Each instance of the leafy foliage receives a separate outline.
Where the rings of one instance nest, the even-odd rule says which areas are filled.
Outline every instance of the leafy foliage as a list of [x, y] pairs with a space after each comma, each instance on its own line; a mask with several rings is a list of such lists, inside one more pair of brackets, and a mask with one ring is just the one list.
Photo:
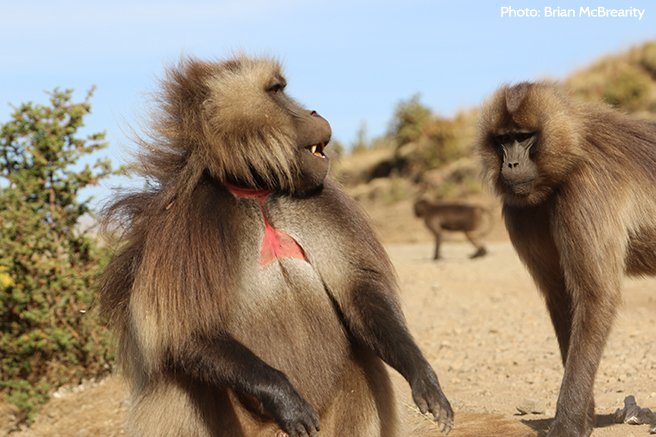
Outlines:
[[76, 137], [85, 116], [90, 113], [93, 88], [82, 103], [72, 103], [72, 90], [61, 91], [57, 89], [50, 93], [50, 106], [23, 104], [15, 110], [10, 121], [0, 126], [0, 174], [5, 180], [0, 192], [0, 389], [31, 418], [39, 402], [46, 401], [51, 385], [78, 381], [82, 378], [106, 372], [112, 359], [109, 349], [109, 334], [97, 322], [93, 309], [95, 281], [108, 257], [107, 251], [79, 227], [81, 217], [90, 212], [90, 199], [83, 201], [78, 200], [79, 191], [116, 172], [107, 160], [98, 160], [92, 165], [79, 166], [78, 162], [82, 157], [107, 146], [102, 132], [83, 139]]
[[422, 133], [425, 124], [430, 121], [432, 111], [420, 102], [420, 94], [416, 94], [409, 99], [402, 101], [396, 106], [393, 118], [390, 124], [390, 133], [396, 140], [399, 148], [407, 144], [418, 140]]
[[629, 110], [638, 108], [642, 105], [642, 101], [648, 96], [650, 84], [649, 78], [643, 73], [633, 68], [628, 67], [619, 71], [615, 71], [609, 78], [602, 96], [604, 101], [614, 106], [620, 106]]
[[402, 101], [396, 106], [393, 119], [390, 125], [389, 135], [393, 137], [397, 146], [392, 162], [386, 164], [386, 168], [397, 169], [401, 175], [419, 180], [425, 172], [441, 167], [460, 158], [466, 153], [462, 141], [462, 128], [458, 120], [449, 120], [432, 114], [431, 110], [420, 102], [420, 95], [416, 94], [408, 100]]
[[418, 151], [419, 159], [423, 164], [424, 169], [438, 168], [460, 157], [460, 145], [457, 140], [456, 124], [453, 121], [436, 117], [426, 123], [422, 132], [422, 137], [426, 144]]

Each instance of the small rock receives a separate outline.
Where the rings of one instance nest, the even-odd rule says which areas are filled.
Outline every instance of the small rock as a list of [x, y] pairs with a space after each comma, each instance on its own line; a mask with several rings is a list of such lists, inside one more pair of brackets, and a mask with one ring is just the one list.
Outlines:
[[460, 370], [463, 368], [464, 362], [461, 360], [457, 359], [450, 363], [450, 370]]
[[650, 433], [656, 433], [656, 415], [647, 408], [641, 408], [638, 406], [634, 396], [630, 395], [623, 400], [625, 405], [623, 409], [617, 409], [615, 413], [615, 423], [624, 423], [637, 425], [651, 423]]
[[541, 405], [538, 401], [530, 399], [522, 399], [516, 407], [517, 410], [522, 414], [545, 414], [545, 406]]

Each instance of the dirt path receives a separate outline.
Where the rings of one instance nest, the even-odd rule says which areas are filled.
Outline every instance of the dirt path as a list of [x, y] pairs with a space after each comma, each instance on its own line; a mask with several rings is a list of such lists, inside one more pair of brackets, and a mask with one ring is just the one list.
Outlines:
[[[509, 243], [500, 241], [488, 244], [490, 254], [483, 259], [469, 260], [467, 255], [473, 251], [469, 244], [452, 242], [444, 244], [442, 261], [431, 261], [432, 248], [431, 244], [393, 244], [387, 246], [400, 278], [406, 315], [412, 331], [439, 375], [441, 383], [456, 412], [456, 427], [451, 435], [459, 435], [458, 417], [465, 418], [471, 413], [497, 415], [525, 424], [542, 435], [553, 417], [562, 371], [556, 340], [542, 300]], [[640, 407], [656, 409], [656, 279], [625, 281], [625, 300], [598, 373], [595, 390], [600, 426], [594, 430], [593, 437], [648, 436], [648, 427], [610, 424], [614, 411], [622, 407], [625, 396], [634, 395]], [[80, 437], [124, 435], [123, 424], [128, 403], [125, 389], [117, 379], [111, 378], [100, 384], [88, 384], [79, 393], [64, 393], [63, 397], [52, 399], [44, 408], [32, 426], [9, 434], [13, 437], [72, 436]], [[528, 399], [533, 401], [541, 414], [519, 415], [516, 406]], [[397, 378], [404, 403], [411, 404], [405, 383]], [[3, 426], [0, 418], [0, 435], [8, 431]]]

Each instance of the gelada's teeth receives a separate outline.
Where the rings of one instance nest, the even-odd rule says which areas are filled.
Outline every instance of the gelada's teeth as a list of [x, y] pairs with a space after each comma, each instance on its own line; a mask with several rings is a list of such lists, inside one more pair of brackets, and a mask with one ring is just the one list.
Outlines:
[[314, 144], [311, 149], [311, 152], [314, 154], [316, 152], [317, 148], [316, 144], [315, 146]]

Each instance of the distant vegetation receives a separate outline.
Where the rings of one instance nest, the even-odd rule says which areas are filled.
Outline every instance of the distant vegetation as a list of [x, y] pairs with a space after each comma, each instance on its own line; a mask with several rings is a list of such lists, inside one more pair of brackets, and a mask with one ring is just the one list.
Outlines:
[[650, 119], [656, 119], [656, 42], [650, 42], [643, 45], [633, 48], [626, 53], [604, 57], [589, 67], [574, 73], [565, 81], [565, 85], [580, 99], [588, 101], [604, 101], [638, 117]]
[[[441, 170], [472, 154], [476, 120], [477, 115], [476, 111], [462, 112], [452, 119], [436, 116], [421, 100], [421, 96], [417, 94], [408, 99], [400, 101], [394, 109], [394, 114], [387, 131], [382, 137], [363, 142], [362, 127], [350, 155], [341, 153], [342, 158], [335, 176], [350, 188], [368, 184], [377, 180], [372, 186], [373, 192], [353, 192], [361, 200], [368, 198], [374, 200], [381, 196], [383, 201], [390, 202], [406, 197], [419, 187], [436, 189], [439, 184], [444, 192], [456, 195], [456, 185], [464, 187], [469, 191], [479, 191], [481, 187], [474, 169], [454, 168], [455, 185], [450, 183], [442, 184]], [[386, 179], [391, 183], [384, 189], [382, 179]]]
[[[479, 181], [477, 161], [473, 155], [477, 118], [477, 109], [462, 111], [450, 119], [435, 115], [422, 101], [419, 94], [397, 103], [386, 135], [367, 141], [365, 136], [359, 134], [350, 154], [342, 153], [341, 165], [337, 166], [336, 175], [359, 200], [391, 202], [405, 198], [422, 194], [435, 198], [455, 198], [478, 193], [483, 189]], [[649, 42], [621, 54], [604, 57], [589, 67], [576, 72], [561, 82], [576, 98], [586, 101], [602, 101], [619, 108], [637, 117], [656, 120], [656, 42]]]

